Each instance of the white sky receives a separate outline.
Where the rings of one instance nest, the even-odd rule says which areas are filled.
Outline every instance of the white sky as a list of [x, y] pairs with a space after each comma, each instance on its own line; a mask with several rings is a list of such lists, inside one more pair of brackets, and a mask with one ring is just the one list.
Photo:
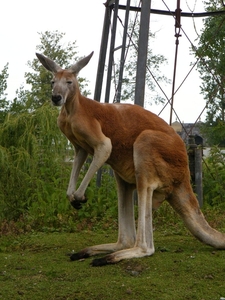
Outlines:
[[[82, 71], [81, 75], [89, 80], [90, 84], [91, 95], [93, 96], [95, 83], [104, 16], [105, 12], [104, 0], [68, 0], [64, 2], [56, 0], [40, 0], [35, 2], [28, 0], [9, 0], [1, 2], [0, 23], [1, 49], [0, 64], [0, 71], [9, 61], [8, 99], [14, 99], [16, 90], [25, 83], [24, 74], [28, 70], [27, 61], [35, 59], [36, 46], [40, 44], [38, 32], [53, 31], [57, 30], [66, 33], [65, 38], [67, 42], [76, 40], [80, 56], [87, 55], [94, 50], [94, 55], [90, 62]], [[172, 78], [173, 72], [175, 46], [174, 27], [174, 19], [169, 16], [154, 15], [152, 14], [150, 18], [150, 28], [152, 32], [157, 32], [155, 41], [149, 41], [149, 46], [153, 47], [154, 53], [163, 54], [168, 60], [168, 66], [163, 66], [162, 71], [168, 78]], [[205, 103], [199, 89], [200, 82], [198, 73], [195, 70], [188, 78], [180, 90], [175, 96], [174, 101], [174, 107], [181, 121], [188, 122], [195, 122], [205, 105]], [[177, 88], [184, 78], [190, 70], [190, 62], [195, 62], [194, 57], [191, 57], [189, 49], [190, 44], [183, 33], [179, 40], [178, 63], [176, 81]], [[181, 18], [182, 28], [190, 40], [195, 44], [196, 34], [193, 24], [192, 18]], [[183, 12], [190, 12], [187, 5], [196, 12], [203, 12], [203, 8], [202, 1], [197, 0], [181, 0], [181, 8]], [[152, 0], [152, 9], [158, 9], [167, 10], [162, 0]], [[173, 12], [176, 8], [177, 0], [163, 0]], [[147, 108], [158, 114], [162, 107], [153, 105]], [[160, 116], [169, 122], [169, 107]], [[200, 32], [202, 19], [196, 18], [196, 27], [199, 34]], [[170, 99], [172, 86], [162, 87]], [[118, 36], [121, 36], [122, 32], [118, 27]], [[120, 0], [120, 5], [127, 2], [124, 0]], [[123, 18], [123, 12], [119, 11], [119, 15]], [[175, 115], [172, 120], [175, 121]], [[204, 120], [204, 116], [200, 119]]]

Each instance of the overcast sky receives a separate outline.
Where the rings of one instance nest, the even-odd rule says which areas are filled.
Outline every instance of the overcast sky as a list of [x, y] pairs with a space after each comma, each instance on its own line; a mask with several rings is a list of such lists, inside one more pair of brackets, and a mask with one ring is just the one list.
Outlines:
[[[104, 0], [68, 0], [64, 2], [57, 0], [40, 0], [35, 2], [28, 0], [8, 0], [1, 3], [0, 31], [1, 43], [0, 70], [9, 62], [8, 98], [11, 99], [15, 96], [15, 92], [21, 85], [25, 83], [24, 74], [27, 70], [27, 61], [35, 58], [36, 46], [40, 44], [38, 32], [53, 31], [57, 30], [65, 33], [65, 42], [77, 40], [79, 56], [87, 55], [94, 50], [94, 55], [89, 64], [81, 71], [83, 76], [89, 80], [90, 84], [91, 95], [93, 96], [98, 60], [105, 9], [103, 4]], [[156, 32], [156, 39], [149, 41], [149, 46], [153, 48], [154, 53], [163, 54], [168, 60], [168, 66], [163, 66], [162, 71], [168, 78], [172, 78], [173, 72], [175, 46], [174, 27], [174, 19], [169, 16], [154, 15], [152, 14], [150, 18], [150, 27], [152, 32]], [[195, 122], [204, 107], [205, 103], [199, 89], [200, 82], [199, 75], [195, 70], [188, 78], [174, 99], [174, 107], [181, 121], [188, 122]], [[194, 58], [190, 56], [190, 43], [186, 36], [195, 44], [195, 40], [197, 36], [194, 26], [195, 24], [198, 34], [202, 26], [202, 19], [197, 18], [194, 24], [192, 18], [182, 18], [181, 21], [183, 32], [179, 40], [178, 59], [178, 64], [176, 80], [176, 87], [178, 87], [190, 69], [190, 62], [195, 62]], [[191, 9], [195, 12], [203, 12], [203, 8], [202, 1], [198, 0], [195, 7], [196, 0], [181, 0], [181, 8], [183, 12], [190, 12]], [[152, 8], [166, 10], [165, 2], [171, 11], [176, 9], [177, 0], [152, 0]], [[158, 114], [161, 110], [162, 106], [153, 105], [149, 107], [146, 103], [147, 108]], [[169, 123], [169, 106], [161, 115]], [[171, 86], [163, 87], [169, 99], [171, 95]], [[122, 30], [118, 28], [118, 36], [121, 36]], [[123, 12], [120, 11], [118, 16], [123, 17]], [[121, 5], [127, 2], [124, 0], [120, 0]], [[175, 115], [172, 120], [175, 121]], [[134, 4], [135, 0], [131, 2]]]

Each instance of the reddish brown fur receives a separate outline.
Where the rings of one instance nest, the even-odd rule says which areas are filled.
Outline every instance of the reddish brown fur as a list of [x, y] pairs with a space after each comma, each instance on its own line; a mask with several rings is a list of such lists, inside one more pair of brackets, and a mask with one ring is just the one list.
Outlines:
[[[164, 121], [154, 114], [136, 105], [126, 104], [103, 104], [87, 98], [80, 94], [76, 74], [87, 64], [91, 57], [90, 55], [68, 69], [64, 70], [48, 58], [38, 54], [39, 59], [46, 68], [54, 73], [52, 102], [58, 106], [62, 106], [58, 119], [59, 128], [72, 143], [76, 153], [67, 194], [72, 205], [79, 209], [85, 198], [85, 189], [96, 172], [104, 163], [108, 163], [114, 170], [118, 188], [119, 226], [118, 243], [98, 245], [86, 248], [71, 257], [72, 260], [106, 252], [114, 252], [102, 259], [94, 261], [93, 265], [100, 265], [117, 262], [122, 259], [152, 255], [154, 250], [152, 223], [152, 209], [160, 206], [165, 199], [169, 202], [176, 211], [180, 214], [189, 230], [199, 239], [205, 243], [221, 249], [225, 249], [225, 239], [224, 235], [211, 228], [204, 218], [199, 208], [197, 200], [191, 188], [186, 149], [184, 143], [174, 130]], [[93, 155], [93, 160], [80, 186], [76, 190], [76, 184], [79, 173], [88, 153]], [[132, 197], [132, 192], [136, 186], [138, 197], [138, 207], [139, 215], [136, 235]]]
[[[174, 180], [175, 182], [183, 180], [180, 174], [184, 175], [184, 169], [187, 170], [187, 157], [184, 143], [180, 138], [168, 124], [154, 114], [138, 106], [129, 104], [105, 104], [99, 103], [81, 96], [76, 101], [76, 112], [69, 102], [63, 107], [58, 119], [58, 123], [59, 127], [75, 147], [78, 145], [85, 149], [88, 153], [93, 155], [94, 149], [87, 142], [87, 132], [95, 133], [96, 137], [100, 140], [103, 134], [111, 139], [112, 145], [112, 151], [107, 163], [126, 181], [134, 184], [136, 183], [133, 159], [133, 145], [140, 133], [147, 129], [154, 130], [150, 134], [149, 143], [157, 144], [143, 149], [143, 153], [148, 151], [148, 158], [157, 165], [159, 160], [165, 160], [167, 167], [167, 172], [171, 172], [175, 176]], [[76, 114], [76, 121], [73, 126], [67, 114], [68, 110], [72, 116]], [[163, 133], [163, 139], [156, 138]], [[151, 158], [149, 153], [155, 153]], [[168, 178], [168, 174], [163, 176]], [[168, 146], [169, 148], [171, 152], [168, 152]]]

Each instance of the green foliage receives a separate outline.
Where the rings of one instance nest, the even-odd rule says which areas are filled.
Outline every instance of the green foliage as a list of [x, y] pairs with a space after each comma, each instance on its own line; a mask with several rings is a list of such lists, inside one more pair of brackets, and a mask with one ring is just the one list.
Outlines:
[[[29, 113], [24, 112], [19, 115], [9, 114], [0, 128], [0, 166], [1, 170], [0, 177], [0, 220], [12, 220], [19, 221], [21, 217], [33, 227], [44, 228], [50, 227], [59, 228], [68, 221], [69, 223], [67, 228], [71, 227], [71, 221], [79, 222], [85, 219], [113, 218], [117, 216], [117, 201], [114, 177], [109, 174], [109, 167], [105, 166], [103, 172], [102, 184], [99, 189], [96, 185], [96, 178], [91, 182], [87, 192], [88, 203], [79, 211], [74, 210], [66, 198], [66, 191], [70, 175], [72, 164], [65, 162], [73, 156], [73, 151], [67, 140], [60, 132], [56, 124], [56, 120], [58, 113], [57, 109], [47, 103]], [[80, 179], [81, 181], [88, 167], [87, 163], [82, 171]]]
[[7, 80], [9, 75], [8, 72], [8, 62], [4, 67], [1, 73], [0, 74], [0, 121], [1, 123], [4, 119], [6, 112], [5, 112], [8, 108], [9, 104], [7, 100], [7, 94], [5, 92], [7, 88]]
[[221, 147], [225, 147], [225, 122], [219, 119], [217, 119], [214, 123], [213, 121], [210, 125], [208, 122], [204, 123], [201, 123], [201, 132], [206, 139], [206, 143], [208, 146], [212, 146], [217, 145]]
[[[65, 137], [63, 137], [56, 125], [56, 121], [58, 110], [47, 103], [41, 107], [30, 113], [23, 113], [18, 116], [9, 114], [7, 118], [1, 127], [0, 132], [0, 166], [1, 170], [0, 177], [0, 219], [15, 220], [19, 220], [22, 215], [32, 226], [45, 227], [51, 226], [60, 227], [62, 219], [72, 218], [76, 221], [87, 219], [91, 220], [96, 219], [117, 217], [117, 198], [114, 177], [110, 174], [110, 170], [108, 166], [103, 167], [102, 183], [100, 189], [96, 185], [96, 177], [92, 180], [87, 190], [87, 195], [88, 201], [81, 210], [75, 211], [66, 198], [66, 191], [72, 165], [73, 164], [65, 162], [74, 154]], [[87, 163], [81, 172], [80, 181], [83, 179], [89, 164]]]
[[225, 153], [220, 151], [222, 150], [221, 149], [217, 147], [213, 147], [211, 150], [210, 155], [206, 160], [205, 158], [205, 164], [203, 164], [203, 187], [204, 203], [206, 203], [211, 206], [219, 206], [223, 208], [224, 210], [225, 206], [224, 196], [225, 194]]
[[[2, 100], [5, 100], [6, 96], [5, 92], [7, 88], [7, 84], [8, 72], [8, 62], [4, 67], [2, 71], [1, 70], [0, 79], [0, 98], [1, 102], [0, 102], [1, 104]], [[1, 108], [5, 107], [1, 105]]]
[[[101, 186], [97, 187], [96, 181], [97, 177], [93, 178], [87, 189], [86, 194], [88, 201], [85, 205], [83, 205], [82, 209], [78, 211], [78, 218], [81, 219], [85, 218], [92, 219], [100, 219], [104, 218], [106, 220], [112, 218], [117, 218], [117, 195], [115, 182], [115, 178], [111, 173], [111, 168], [107, 165], [102, 166], [102, 175]], [[80, 181], [84, 176], [86, 171], [85, 167], [80, 177]]]
[[[209, 140], [211, 140], [211, 144], [220, 144], [222, 141], [217, 139], [221, 122], [225, 123], [225, 86], [224, 82], [225, 74], [225, 57], [223, 53], [225, 45], [224, 33], [225, 27], [225, 18], [223, 13], [222, 15], [211, 16], [203, 20], [204, 26], [199, 39], [199, 44], [195, 54], [198, 59], [197, 67], [200, 74], [200, 78], [202, 79], [201, 92], [207, 102], [207, 115], [206, 119], [205, 130], [209, 135]], [[206, 11], [224, 11], [225, 8], [220, 0], [204, 1]], [[215, 136], [213, 132], [213, 127], [216, 127], [217, 135]], [[223, 130], [221, 127], [221, 135]]]
[[21, 214], [25, 214], [30, 210], [36, 208], [37, 212], [43, 213], [42, 208], [51, 202], [51, 211], [56, 213], [58, 205], [53, 208], [53, 203], [60, 203], [61, 198], [65, 197], [66, 182], [69, 175], [69, 167], [62, 163], [65, 160], [67, 141], [60, 133], [56, 125], [56, 118], [58, 111], [47, 104], [30, 113], [24, 113], [18, 116], [9, 114], [0, 129], [1, 158], [0, 161], [1, 166], [0, 181], [1, 196], [0, 207], [0, 218], [15, 219], [19, 218]]

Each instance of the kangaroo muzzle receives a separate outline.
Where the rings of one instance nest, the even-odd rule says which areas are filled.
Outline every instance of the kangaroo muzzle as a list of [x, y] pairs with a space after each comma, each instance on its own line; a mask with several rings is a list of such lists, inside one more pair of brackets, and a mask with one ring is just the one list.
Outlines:
[[52, 100], [53, 104], [57, 106], [61, 105], [62, 100], [62, 96], [60, 95], [52, 95]]

